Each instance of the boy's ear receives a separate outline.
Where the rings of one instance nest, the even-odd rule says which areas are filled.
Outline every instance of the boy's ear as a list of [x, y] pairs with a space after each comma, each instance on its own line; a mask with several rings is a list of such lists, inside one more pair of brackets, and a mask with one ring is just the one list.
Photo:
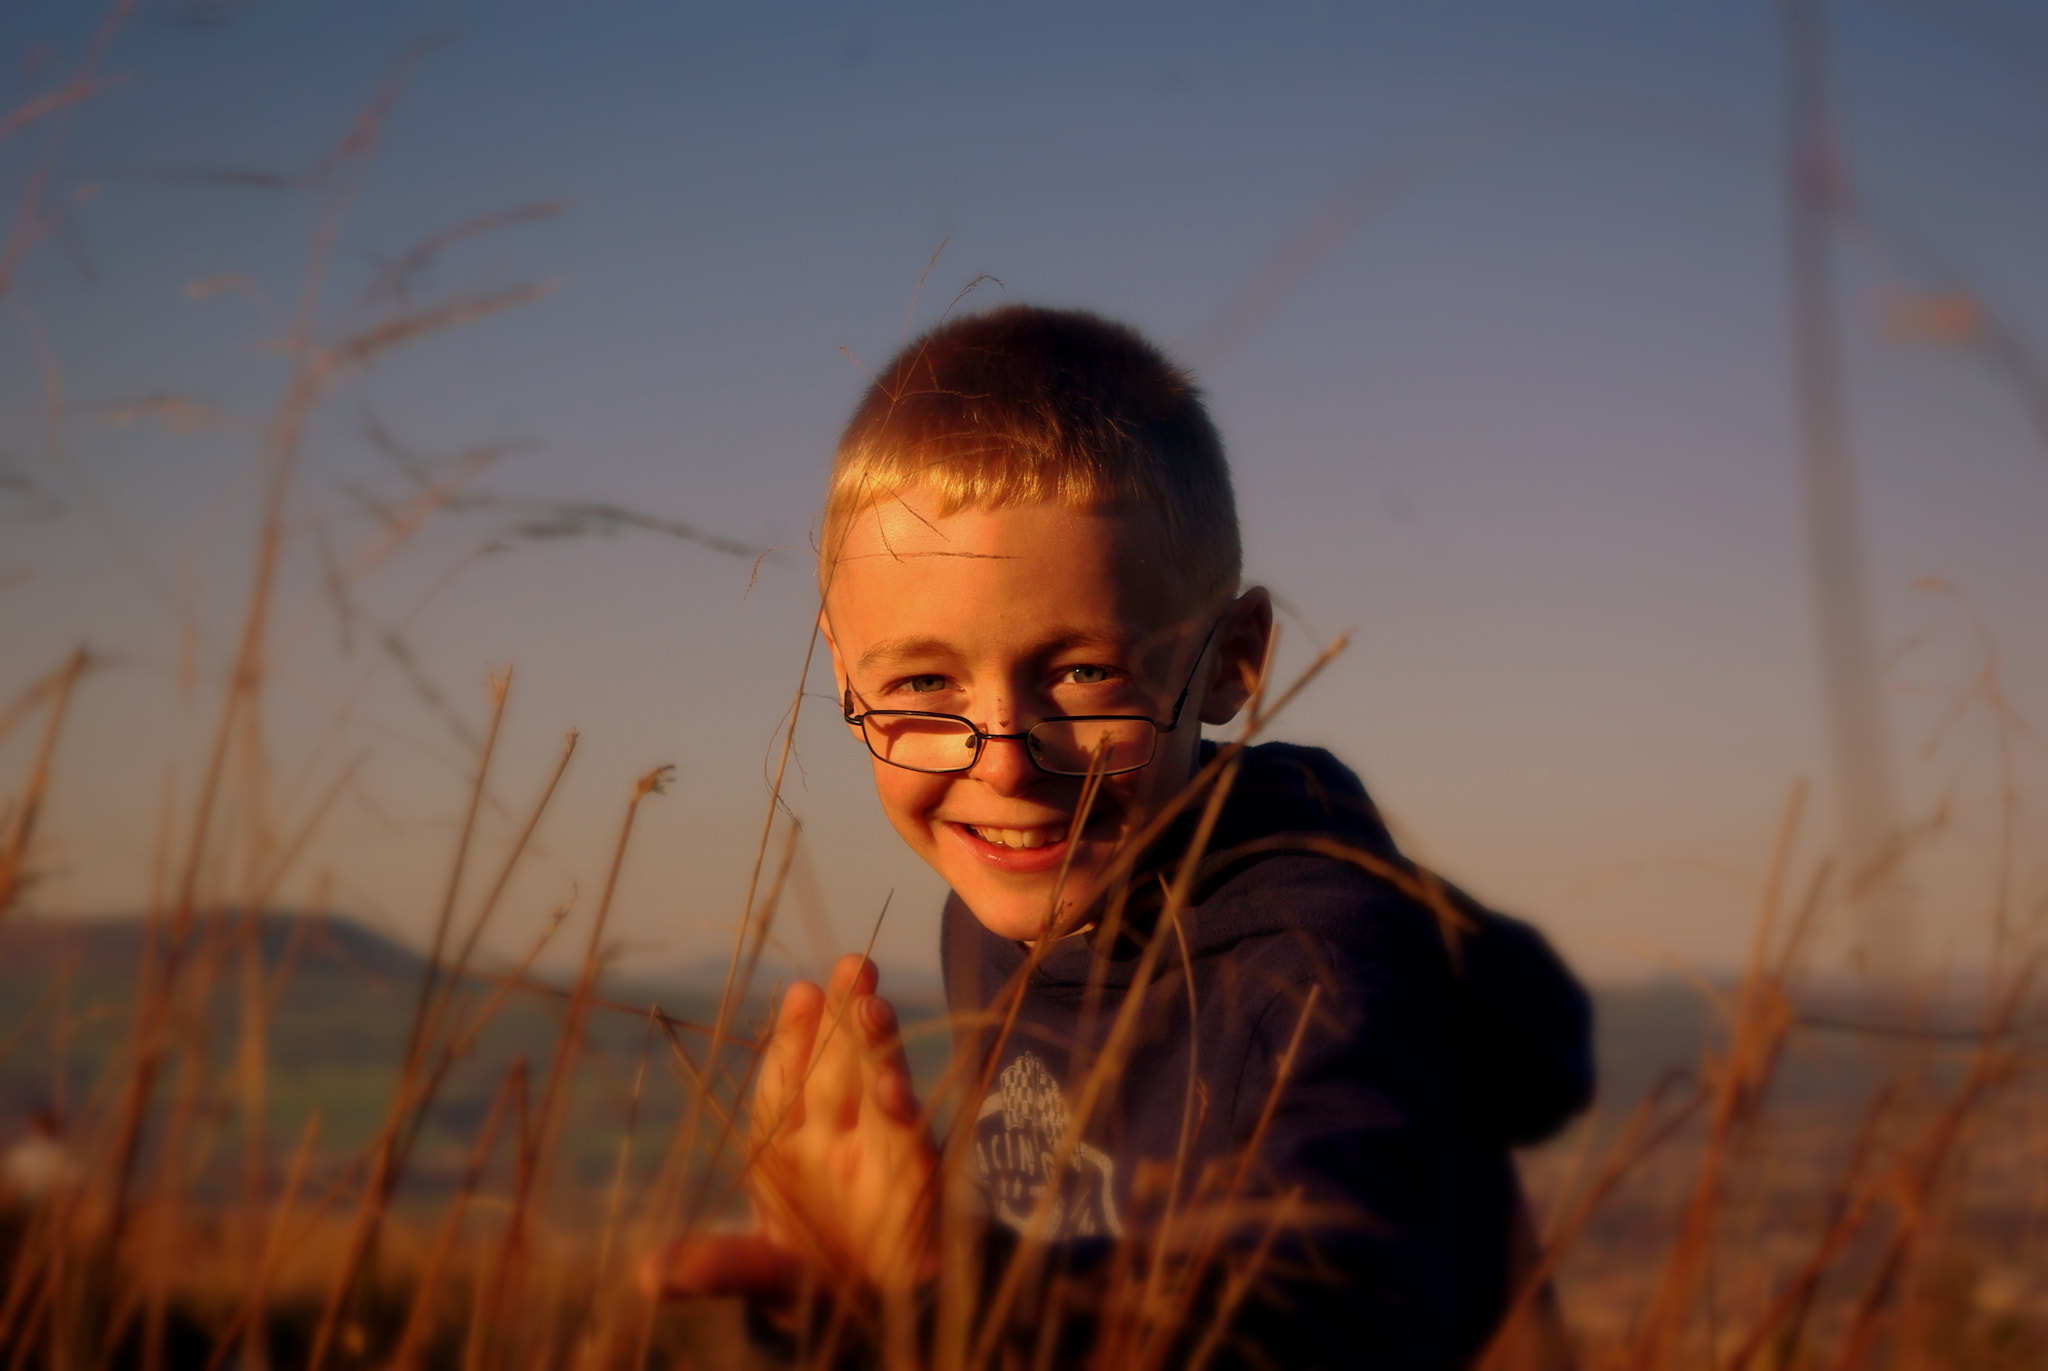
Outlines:
[[1264, 670], [1273, 632], [1273, 613], [1270, 595], [1265, 588], [1256, 586], [1245, 591], [1225, 608], [1217, 634], [1218, 651], [1201, 712], [1202, 723], [1218, 725], [1230, 722], [1244, 706]]

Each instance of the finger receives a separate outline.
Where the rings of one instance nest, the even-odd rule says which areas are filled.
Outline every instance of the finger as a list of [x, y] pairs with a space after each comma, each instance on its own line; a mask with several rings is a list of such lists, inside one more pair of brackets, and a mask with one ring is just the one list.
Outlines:
[[856, 1011], [865, 1045], [869, 1100], [884, 1116], [901, 1124], [914, 1124], [921, 1113], [900, 1034], [898, 1016], [890, 1002], [877, 996], [868, 996], [857, 1002]]
[[700, 1234], [646, 1254], [638, 1267], [637, 1282], [644, 1295], [665, 1300], [740, 1295], [771, 1299], [793, 1299], [800, 1281], [802, 1264], [796, 1254], [760, 1233]]
[[858, 1031], [843, 1019], [834, 1030], [821, 1031], [805, 1092], [806, 1118], [825, 1126], [843, 1130], [855, 1126], [865, 1083], [865, 1075]]
[[803, 1081], [810, 1062], [824, 1008], [824, 994], [814, 983], [798, 981], [786, 989], [767, 1045], [764, 1049], [754, 1096], [753, 1122], [757, 1130], [801, 1127], [804, 1115]]
[[877, 965], [862, 955], [855, 953], [838, 958], [828, 979], [827, 1006], [829, 1012], [837, 1012], [839, 1006], [848, 998], [873, 993], [878, 981], [879, 971]]
[[863, 1067], [862, 1034], [851, 1013], [874, 986], [877, 974], [873, 964], [857, 954], [840, 958], [833, 970], [827, 989], [824, 1021], [820, 1028], [805, 1093], [806, 1117], [844, 1130], [855, 1126], [867, 1079]]

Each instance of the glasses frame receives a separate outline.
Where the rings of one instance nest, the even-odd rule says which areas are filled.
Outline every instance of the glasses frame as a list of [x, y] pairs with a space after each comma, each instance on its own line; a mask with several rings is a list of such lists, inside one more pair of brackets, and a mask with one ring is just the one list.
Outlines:
[[[1045, 716], [1021, 733], [1002, 734], [985, 732], [964, 716], [932, 711], [898, 710], [868, 710], [855, 714], [852, 686], [846, 685], [842, 700], [843, 722], [860, 729], [862, 740], [872, 756], [886, 764], [922, 774], [955, 774], [971, 770], [979, 761], [986, 743], [992, 741], [1025, 743], [1024, 754], [1041, 773], [1058, 776], [1117, 776], [1141, 770], [1155, 759], [1158, 735], [1175, 732], [1193, 683], [1221, 621], [1212, 622], [1167, 721], [1163, 723], [1148, 716], [1120, 714]], [[1029, 741], [1044, 726], [1053, 724], [1142, 720], [1154, 729], [1153, 746], [1146, 760], [1135, 765], [1100, 771], [1085, 769], [1078, 771], [1053, 770], [1040, 761]], [[871, 718], [917, 718], [946, 720], [960, 724], [973, 738], [973, 752], [963, 765], [943, 768], [929, 768], [906, 765], [882, 755], [868, 731], [866, 721]]]

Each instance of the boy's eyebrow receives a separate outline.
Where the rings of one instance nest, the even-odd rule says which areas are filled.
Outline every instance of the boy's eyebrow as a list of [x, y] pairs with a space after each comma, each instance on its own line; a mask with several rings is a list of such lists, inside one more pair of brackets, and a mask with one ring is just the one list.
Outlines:
[[[961, 654], [953, 643], [937, 637], [911, 635], [881, 641], [869, 647], [858, 659], [857, 667], [864, 670], [880, 665], [908, 660], [929, 660], [936, 657], [956, 658]], [[1073, 628], [1056, 632], [1045, 639], [1035, 651], [1047, 655], [1078, 647], [1096, 647], [1123, 651], [1128, 645], [1122, 638], [1096, 630]]]
[[850, 554], [841, 554], [836, 560], [843, 562], [862, 560], [885, 560], [900, 561], [918, 558], [945, 558], [979, 560], [1016, 560], [1019, 554], [988, 553], [965, 551], [941, 550], [899, 551], [891, 548], [882, 552]]
[[927, 636], [907, 636], [880, 641], [871, 646], [859, 657], [857, 665], [864, 670], [880, 664], [918, 658], [928, 659], [935, 656], [957, 656], [953, 646], [941, 639]]

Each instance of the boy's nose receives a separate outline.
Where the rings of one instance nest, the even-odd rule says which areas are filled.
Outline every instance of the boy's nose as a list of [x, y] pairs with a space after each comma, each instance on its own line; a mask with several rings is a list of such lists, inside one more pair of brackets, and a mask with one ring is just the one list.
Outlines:
[[1041, 774], [1028, 754], [1028, 744], [1023, 738], [985, 738], [980, 753], [968, 775], [988, 785], [999, 794], [1008, 795], [1019, 793]]

